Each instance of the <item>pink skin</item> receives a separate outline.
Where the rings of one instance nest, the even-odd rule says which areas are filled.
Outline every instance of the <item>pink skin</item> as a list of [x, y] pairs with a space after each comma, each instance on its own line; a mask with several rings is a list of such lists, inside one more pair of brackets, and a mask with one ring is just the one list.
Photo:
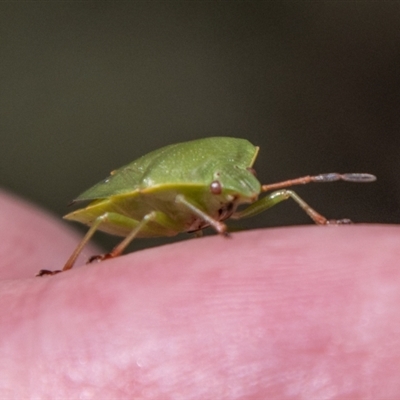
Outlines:
[[3, 398], [53, 398], [230, 399], [400, 399], [400, 228], [395, 226], [350, 226], [277, 228], [236, 233], [229, 239], [217, 236], [191, 240], [138, 252], [84, 267], [78, 265], [70, 271], [51, 277], [34, 278], [34, 274], [41, 268], [59, 269], [78, 239], [62, 223], [51, 219], [39, 210], [3, 193], [0, 199], [0, 244], [2, 280], [0, 286], [0, 392]]

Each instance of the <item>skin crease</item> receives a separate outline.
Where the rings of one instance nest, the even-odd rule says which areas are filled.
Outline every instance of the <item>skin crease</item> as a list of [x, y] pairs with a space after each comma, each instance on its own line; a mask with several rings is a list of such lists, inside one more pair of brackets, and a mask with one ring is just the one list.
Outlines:
[[229, 239], [217, 236], [195, 239], [125, 255], [119, 258], [85, 266], [51, 277], [34, 278], [34, 274], [41, 268], [61, 268], [78, 239], [63, 223], [46, 216], [43, 212], [3, 192], [0, 197], [1, 273], [3, 279], [0, 283], [0, 393], [2, 398], [159, 399], [400, 399], [400, 261], [400, 228], [395, 226], [365, 225], [321, 227], [315, 226], [267, 229], [236, 233]]

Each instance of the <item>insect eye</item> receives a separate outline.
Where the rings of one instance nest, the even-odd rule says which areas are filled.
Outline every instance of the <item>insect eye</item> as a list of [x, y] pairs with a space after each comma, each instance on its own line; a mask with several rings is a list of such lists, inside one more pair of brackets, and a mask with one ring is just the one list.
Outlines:
[[210, 184], [210, 190], [212, 194], [218, 195], [222, 193], [222, 186], [221, 184], [217, 179]]

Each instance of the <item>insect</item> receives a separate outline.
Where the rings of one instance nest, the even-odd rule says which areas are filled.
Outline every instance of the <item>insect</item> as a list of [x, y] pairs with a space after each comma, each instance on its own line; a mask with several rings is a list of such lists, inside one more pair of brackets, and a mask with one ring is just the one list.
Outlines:
[[[91, 227], [65, 264], [62, 271], [66, 271], [72, 268], [79, 254], [97, 229], [124, 238], [110, 253], [92, 257], [89, 261], [118, 257], [133, 239], [141, 237], [173, 236], [181, 232], [200, 232], [207, 227], [212, 227], [218, 234], [227, 235], [227, 227], [223, 221], [230, 218], [239, 219], [253, 216], [289, 198], [293, 199], [309, 216], [318, 225], [350, 223], [349, 220], [328, 220], [312, 208], [293, 191], [286, 189], [291, 186], [313, 182], [330, 182], [340, 180], [352, 182], [370, 182], [376, 179], [374, 175], [363, 173], [352, 173], [344, 174], [332, 173], [308, 176], [276, 183], [263, 185], [259, 182], [252, 167], [260, 149], [244, 139], [225, 137], [211, 137], [167, 146], [154, 151], [111, 173], [109, 177], [81, 194], [74, 202], [90, 201], [88, 205], [64, 216], [68, 220], [78, 221]], [[61, 271], [41, 270], [37, 275], [53, 275]], [[246, 208], [238, 210], [238, 205], [249, 204]], [[259, 199], [260, 193], [271, 192], [265, 196]]]

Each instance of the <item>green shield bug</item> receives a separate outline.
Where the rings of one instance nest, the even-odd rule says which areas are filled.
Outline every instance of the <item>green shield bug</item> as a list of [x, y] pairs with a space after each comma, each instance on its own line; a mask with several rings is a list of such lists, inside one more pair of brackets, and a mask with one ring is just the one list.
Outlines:
[[[173, 236], [181, 232], [200, 232], [207, 227], [212, 227], [217, 233], [227, 235], [227, 228], [224, 221], [230, 218], [238, 219], [253, 216], [271, 207], [284, 200], [291, 198], [307, 213], [314, 222], [321, 225], [349, 223], [349, 220], [328, 220], [308, 205], [294, 192], [286, 188], [291, 186], [313, 182], [330, 182], [340, 180], [352, 182], [370, 182], [376, 179], [374, 175], [363, 173], [351, 173], [345, 174], [331, 173], [303, 177], [273, 184], [261, 185], [255, 176], [252, 166], [260, 149], [244, 139], [224, 137], [211, 137], [167, 146], [154, 151], [119, 169], [112, 172], [109, 177], [81, 194], [74, 202], [89, 201], [87, 206], [68, 214], [63, 218], [87, 224], [90, 228], [63, 267], [62, 272], [71, 269], [83, 248], [98, 229], [125, 238], [108, 254], [92, 257], [89, 261], [106, 259], [119, 256], [133, 239], [141, 237]], [[38, 276], [55, 274], [62, 271], [40, 270]], [[236, 210], [241, 204], [250, 204], [247, 208]], [[259, 199], [261, 192], [273, 192]]]

